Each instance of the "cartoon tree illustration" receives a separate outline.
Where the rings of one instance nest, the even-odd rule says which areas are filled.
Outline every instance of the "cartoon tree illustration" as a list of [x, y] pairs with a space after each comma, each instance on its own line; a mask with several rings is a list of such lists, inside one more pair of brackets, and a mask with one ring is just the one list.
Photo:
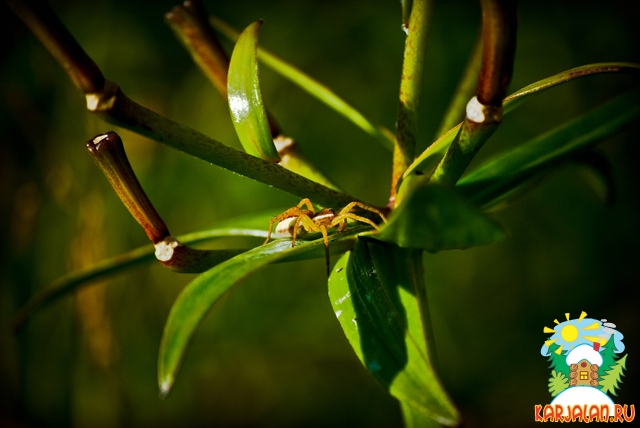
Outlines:
[[547, 357], [550, 362], [550, 366], [549, 367], [559, 373], [563, 373], [568, 378], [570, 370], [569, 367], [566, 363], [566, 356], [562, 353], [558, 354], [556, 352], [559, 346], [555, 344], [551, 344], [549, 348], [550, 355]]
[[551, 376], [549, 379], [549, 391], [552, 397], [554, 397], [563, 391], [568, 387], [568, 380], [567, 376], [563, 373], [552, 370]]
[[610, 370], [606, 371], [606, 375], [602, 376], [602, 380], [600, 383], [600, 388], [603, 392], [612, 394], [617, 396], [615, 389], [619, 389], [619, 383], [621, 383], [621, 377], [624, 376], [623, 372], [626, 368], [626, 358], [628, 354], [626, 354], [615, 363]]
[[602, 348], [600, 353], [603, 359], [603, 362], [600, 369], [601, 377], [599, 380], [600, 382], [604, 374], [604, 373], [612, 368], [616, 364], [616, 360], [615, 347], [612, 339], [605, 345], [609, 345]]

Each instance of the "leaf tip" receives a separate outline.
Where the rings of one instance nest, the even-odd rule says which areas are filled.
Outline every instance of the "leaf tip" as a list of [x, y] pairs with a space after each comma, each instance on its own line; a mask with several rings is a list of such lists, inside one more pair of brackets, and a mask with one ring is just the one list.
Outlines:
[[165, 379], [160, 383], [159, 388], [160, 386], [159, 396], [161, 399], [165, 399], [169, 394], [172, 388], [173, 384], [171, 380], [167, 379]]

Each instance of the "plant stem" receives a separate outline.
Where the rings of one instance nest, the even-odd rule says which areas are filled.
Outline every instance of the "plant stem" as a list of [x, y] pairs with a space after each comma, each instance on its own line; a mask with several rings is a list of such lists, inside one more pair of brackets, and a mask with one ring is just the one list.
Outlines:
[[627, 126], [637, 121], [640, 116], [640, 88], [636, 88], [579, 117], [557, 127], [486, 163], [466, 176], [457, 184], [456, 189], [473, 203], [479, 206], [485, 206], [492, 203], [513, 191], [542, 173], [550, 170], [604, 139], [619, 132]]
[[482, 65], [479, 78], [477, 96], [479, 102], [484, 105], [501, 106], [512, 75], [516, 44], [517, 16], [516, 17], [517, 5], [516, 0], [481, 0], [483, 25], [482, 26], [483, 50]]
[[127, 97], [115, 83], [106, 80], [100, 70], [69, 33], [56, 15], [46, 4], [38, 2], [21, 2], [13, 0], [11, 2], [16, 12], [67, 72], [76, 86], [85, 93], [88, 110], [96, 114], [106, 121], [133, 131], [184, 152], [221, 167], [272, 186], [302, 198], [309, 197], [317, 204], [331, 207], [343, 206], [357, 199], [324, 186], [286, 169], [227, 146], [188, 127], [166, 118], [138, 104]]
[[96, 64], [86, 53], [64, 26], [46, 1], [28, 0], [7, 0], [14, 12], [18, 15], [67, 73], [75, 85], [84, 93], [93, 93], [101, 91], [105, 83], [105, 78]]
[[483, 49], [482, 63], [478, 83], [477, 94], [467, 103], [466, 117], [458, 133], [431, 178], [431, 182], [453, 187], [460, 178], [476, 154], [497, 128], [502, 120], [503, 110], [502, 104], [512, 74], [516, 41], [516, 2], [512, 0], [481, 0], [483, 23], [482, 27]]
[[[505, 98], [503, 106], [503, 115], [509, 113], [536, 94], [541, 93], [556, 86], [584, 76], [606, 73], [622, 73], [634, 75], [640, 75], [640, 64], [616, 62], [590, 64], [570, 69], [528, 85]], [[403, 178], [404, 182], [413, 175], [430, 177], [461, 128], [462, 122], [441, 136], [426, 149], [421, 155], [416, 158], [411, 166], [405, 172]]]
[[128, 160], [120, 137], [114, 131], [97, 136], [87, 142], [87, 147], [93, 159], [101, 169], [118, 196], [132, 215], [144, 229], [149, 239], [155, 244], [163, 240], [169, 233], [167, 226], [160, 216], [142, 188]]
[[429, 32], [432, 6], [431, 0], [413, 0], [411, 8], [411, 12], [408, 24], [405, 28], [407, 33], [405, 44], [404, 59], [401, 77], [395, 146], [394, 150], [391, 188], [390, 205], [394, 205], [397, 185], [404, 172], [414, 159], [415, 151], [419, 106], [427, 41]]
[[221, 167], [280, 189], [302, 198], [307, 197], [320, 205], [332, 207], [343, 206], [355, 200], [353, 197], [329, 188], [284, 168], [232, 148], [214, 140], [186, 126], [170, 120], [136, 103], [124, 95], [116, 85], [115, 94], [102, 100], [96, 108], [89, 109], [107, 121], [126, 128]]
[[183, 4], [175, 6], [171, 11], [165, 14], [165, 19], [179, 39], [190, 53], [193, 59], [226, 101], [227, 95], [227, 74], [229, 66], [229, 59], [212, 29], [208, 23], [205, 8], [200, 0], [187, 0]]
[[176, 272], [185, 273], [200, 273], [238, 253], [234, 250], [227, 251], [217, 250], [198, 250], [185, 245], [172, 236], [164, 222], [142, 188], [129, 162], [120, 137], [114, 131], [97, 136], [87, 142], [87, 147], [90, 153], [107, 178], [118, 196], [135, 219], [143, 228], [155, 247], [155, 256], [162, 265]]
[[[200, 0], [187, 0], [182, 5], [178, 5], [165, 15], [166, 20], [174, 32], [190, 53], [195, 62], [209, 79], [220, 94], [226, 101], [228, 90], [227, 82], [230, 59], [224, 51], [216, 35], [208, 21], [208, 16], [203, 4]], [[267, 118], [272, 137], [282, 134], [276, 121], [267, 110]]]

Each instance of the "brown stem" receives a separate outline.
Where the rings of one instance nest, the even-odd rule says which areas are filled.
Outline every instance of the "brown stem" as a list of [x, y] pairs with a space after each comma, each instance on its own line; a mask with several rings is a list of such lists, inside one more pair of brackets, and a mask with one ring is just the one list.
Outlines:
[[76, 86], [86, 93], [93, 93], [101, 91], [105, 83], [105, 79], [95, 62], [86, 54], [78, 43], [69, 32], [46, 1], [34, 0], [8, 0], [9, 5], [60, 64]]
[[481, 0], [483, 21], [482, 27], [483, 47], [482, 65], [479, 77], [477, 95], [478, 100], [482, 105], [501, 106], [508, 86], [512, 76], [516, 44], [517, 16], [517, 0]]
[[[225, 100], [227, 99], [227, 79], [230, 59], [224, 51], [215, 33], [209, 23], [209, 18], [203, 4], [200, 0], [187, 0], [181, 5], [177, 5], [164, 16], [175, 33], [190, 53], [192, 57]], [[267, 111], [267, 118], [271, 133], [274, 138], [282, 133], [279, 126], [274, 118]]]
[[135, 219], [143, 228], [155, 247], [155, 255], [158, 261], [166, 267], [174, 271], [182, 273], [197, 273], [202, 272], [221, 262], [241, 252], [241, 250], [202, 250], [194, 249], [183, 244], [171, 235], [167, 227], [142, 188], [127, 158], [121, 138], [114, 132], [110, 131], [105, 134], [99, 135], [88, 141], [87, 148], [94, 159], [105, 175], [118, 196]]
[[187, 48], [198, 65], [221, 95], [227, 99], [227, 74], [229, 66], [229, 59], [208, 22], [208, 18], [202, 2], [197, 0], [187, 0], [181, 5], [177, 5], [169, 12], [165, 14], [165, 19], [181, 41]]
[[118, 196], [138, 223], [142, 226], [150, 240], [155, 244], [163, 240], [169, 233], [168, 228], [148, 198], [141, 186], [127, 158], [121, 138], [114, 131], [97, 136], [87, 142], [87, 147], [91, 155], [103, 172]]

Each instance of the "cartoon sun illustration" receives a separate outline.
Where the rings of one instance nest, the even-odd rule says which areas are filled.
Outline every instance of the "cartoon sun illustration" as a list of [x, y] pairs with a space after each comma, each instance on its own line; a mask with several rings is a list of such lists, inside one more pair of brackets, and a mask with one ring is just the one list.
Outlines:
[[567, 320], [561, 323], [557, 319], [553, 321], [557, 324], [553, 329], [544, 326], [544, 333], [550, 333], [554, 334], [548, 340], [544, 342], [543, 351], [543, 355], [547, 351], [550, 345], [554, 343], [559, 345], [555, 352], [559, 355], [564, 351], [567, 352], [579, 345], [598, 343], [603, 346], [608, 340], [611, 334], [604, 330], [602, 322], [598, 320], [586, 318], [587, 313], [583, 311], [578, 319], [570, 319], [570, 313], [565, 314]]

